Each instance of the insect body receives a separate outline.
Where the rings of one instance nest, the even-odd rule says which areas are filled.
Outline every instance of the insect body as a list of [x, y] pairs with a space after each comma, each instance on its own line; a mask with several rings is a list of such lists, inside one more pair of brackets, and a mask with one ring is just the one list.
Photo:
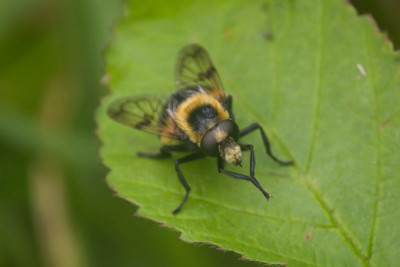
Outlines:
[[[189, 186], [179, 167], [181, 164], [208, 156], [217, 158], [218, 171], [227, 175], [252, 182], [263, 194], [268, 200], [271, 196], [261, 187], [254, 174], [255, 162], [254, 150], [252, 145], [239, 143], [240, 138], [255, 130], [259, 129], [267, 154], [274, 160], [283, 165], [290, 165], [294, 162], [280, 160], [272, 154], [267, 136], [259, 124], [255, 123], [241, 131], [235, 122], [232, 110], [232, 98], [226, 95], [216, 69], [204, 48], [196, 44], [192, 44], [183, 48], [179, 54], [175, 71], [176, 92], [168, 97], [154, 95], [136, 96], [117, 99], [108, 107], [108, 115], [117, 121], [138, 129], [158, 135], [163, 145], [157, 154], [138, 153], [138, 156], [150, 158], [164, 158], [171, 157], [171, 152], [185, 151], [192, 153], [175, 161], [175, 167], [179, 179], [186, 191], [185, 195], [181, 203], [173, 212], [175, 214], [179, 212], [187, 200], [190, 190]], [[229, 171], [224, 169], [224, 161], [236, 165], [241, 165], [242, 157], [242, 151], [250, 151], [250, 176]]]

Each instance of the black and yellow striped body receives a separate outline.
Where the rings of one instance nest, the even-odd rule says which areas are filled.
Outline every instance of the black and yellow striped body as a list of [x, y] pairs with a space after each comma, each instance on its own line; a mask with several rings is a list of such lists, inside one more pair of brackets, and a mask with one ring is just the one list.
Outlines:
[[[203, 135], [220, 121], [225, 120], [230, 118], [228, 111], [226, 109], [215, 97], [197, 90], [188, 89], [188, 90], [178, 92], [172, 95], [168, 100], [161, 116], [163, 120], [165, 131], [171, 131], [174, 127], [179, 129], [182, 135], [185, 135], [185, 139], [199, 146]], [[161, 141], [164, 143], [170, 143], [171, 139], [161, 135]]]

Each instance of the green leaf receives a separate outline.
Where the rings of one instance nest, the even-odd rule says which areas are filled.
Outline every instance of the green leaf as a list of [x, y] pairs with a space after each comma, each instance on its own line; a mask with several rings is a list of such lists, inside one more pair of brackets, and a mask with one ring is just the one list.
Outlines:
[[[400, 101], [399, 55], [366, 17], [359, 17], [353, 8], [340, 0], [212, 1], [158, 1], [132, 1], [116, 28], [115, 39], [107, 53], [107, 76], [112, 94], [104, 100], [98, 112], [99, 134], [104, 144], [100, 153], [111, 171], [107, 178], [108, 182], [120, 196], [140, 206], [139, 214], [179, 230], [186, 241], [211, 243], [242, 254], [246, 258], [265, 262], [301, 266], [306, 265], [369, 266], [393, 266], [398, 263], [400, 252], [400, 152]], [[157, 151], [159, 146], [155, 137], [114, 122], [106, 114], [107, 105], [116, 97], [134, 94], [149, 93], [167, 94], [174, 91], [173, 70], [177, 53], [182, 46], [197, 41], [208, 50], [219, 72], [227, 93], [232, 95], [234, 100], [233, 108], [240, 128], [255, 122], [260, 123], [270, 137], [273, 150], [280, 158], [296, 160], [294, 167], [281, 167], [266, 156], [259, 133], [254, 133], [244, 138], [244, 142], [254, 144], [257, 158], [256, 176], [265, 189], [275, 197], [268, 202], [251, 183], [234, 179], [218, 173], [215, 159], [209, 158], [184, 165], [182, 169], [192, 189], [188, 202], [176, 217], [170, 213], [183, 199], [184, 191], [179, 182], [171, 159], [153, 160], [135, 157], [136, 151]], [[240, 172], [248, 172], [247, 164]]]

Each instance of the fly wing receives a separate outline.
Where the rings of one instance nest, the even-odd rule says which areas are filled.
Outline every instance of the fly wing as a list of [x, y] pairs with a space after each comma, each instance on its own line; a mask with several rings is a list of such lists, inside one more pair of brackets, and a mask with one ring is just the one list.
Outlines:
[[164, 110], [168, 97], [156, 95], [144, 95], [142, 96], [134, 96], [117, 99], [109, 105], [107, 112], [110, 117], [119, 122], [132, 127], [143, 131], [161, 136], [163, 136], [177, 140], [181, 140], [181, 135], [179, 131], [176, 127], [165, 127], [169, 116], [165, 116]]
[[206, 50], [201, 46], [197, 44], [191, 44], [184, 47], [179, 53], [175, 70], [175, 78], [176, 86], [178, 91], [185, 90], [193, 90], [206, 93], [214, 97], [222, 104], [226, 107], [226, 98], [222, 83], [220, 79], [217, 71], [211, 60], [211, 59]]

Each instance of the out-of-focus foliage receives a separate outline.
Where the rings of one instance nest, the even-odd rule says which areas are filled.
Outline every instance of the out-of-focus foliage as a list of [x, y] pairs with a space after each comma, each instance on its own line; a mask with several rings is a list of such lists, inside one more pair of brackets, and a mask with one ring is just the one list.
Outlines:
[[[218, 252], [205, 246], [193, 246], [177, 240], [178, 234], [132, 215], [136, 209], [124, 201], [113, 197], [104, 180], [106, 169], [102, 167], [97, 156], [98, 141], [93, 133], [96, 127], [92, 116], [101, 96], [106, 94], [105, 88], [100, 85], [103, 69], [102, 51], [112, 38], [111, 26], [122, 10], [123, 1], [77, 0], [66, 1], [58, 0], [2, 0], [0, 7], [0, 172], [0, 266], [37, 266], [60, 262], [69, 267], [74, 263], [85, 266], [177, 266], [181, 265], [206, 266], [236, 265], [245, 266], [255, 266], [250, 262], [239, 262], [235, 254]], [[399, 9], [395, 0], [377, 1], [354, 0], [363, 12], [372, 12], [377, 18], [378, 24], [392, 33], [391, 38], [399, 43]]]
[[389, 38], [393, 43], [397, 51], [400, 47], [400, 20], [399, 16], [400, 12], [400, 1], [396, 0], [351, 0], [351, 1], [357, 9], [360, 14], [368, 14], [372, 15], [377, 24], [381, 30], [387, 33]]

